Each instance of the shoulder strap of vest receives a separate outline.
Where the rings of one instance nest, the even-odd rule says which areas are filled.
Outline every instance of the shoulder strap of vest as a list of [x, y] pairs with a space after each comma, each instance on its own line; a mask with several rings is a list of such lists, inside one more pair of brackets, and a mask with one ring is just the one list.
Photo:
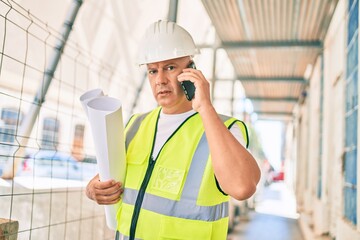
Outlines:
[[249, 137], [247, 128], [245, 123], [242, 121], [235, 118], [220, 114], [219, 115], [220, 119], [222, 120], [229, 130], [234, 124], [237, 124], [239, 127], [241, 131], [243, 136], [245, 137], [246, 147], [247, 149], [249, 145]]
[[142, 121], [151, 113], [151, 111], [143, 114], [135, 114], [131, 117], [126, 126], [125, 130], [126, 134], [125, 143], [125, 149], [127, 149], [129, 144], [134, 137], [138, 130], [140, 126]]

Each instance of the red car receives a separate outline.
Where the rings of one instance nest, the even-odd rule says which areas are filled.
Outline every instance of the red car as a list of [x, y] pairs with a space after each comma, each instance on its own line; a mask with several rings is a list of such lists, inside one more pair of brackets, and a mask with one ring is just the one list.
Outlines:
[[281, 172], [274, 173], [272, 181], [273, 180], [274, 182], [279, 181], [283, 181], [284, 179], [284, 173], [283, 171], [279, 171]]

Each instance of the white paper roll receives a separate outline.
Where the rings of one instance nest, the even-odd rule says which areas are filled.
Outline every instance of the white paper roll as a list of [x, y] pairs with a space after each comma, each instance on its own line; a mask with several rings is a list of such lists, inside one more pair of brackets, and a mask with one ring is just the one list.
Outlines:
[[99, 97], [89, 101], [87, 105], [90, 124], [92, 130], [98, 162], [100, 180], [105, 181], [110, 179], [114, 179], [123, 183], [125, 179], [125, 170], [126, 166], [125, 155], [124, 126], [123, 128], [122, 108], [121, 103], [118, 99], [103, 96], [105, 97]]
[[[103, 96], [102, 90], [96, 89], [86, 92], [80, 99], [85, 107], [90, 124], [94, 143], [100, 180], [105, 181], [111, 179], [118, 181], [124, 184], [126, 169], [125, 142], [124, 135], [124, 129], [122, 113], [122, 103], [117, 99], [105, 96]], [[116, 230], [117, 226], [116, 214], [120, 203], [113, 205], [104, 205], [107, 225], [110, 229]]]
[[91, 100], [97, 97], [104, 96], [104, 94], [102, 90], [100, 89], [94, 89], [86, 92], [80, 96], [80, 101], [85, 112], [88, 118], [88, 114], [87, 103]]

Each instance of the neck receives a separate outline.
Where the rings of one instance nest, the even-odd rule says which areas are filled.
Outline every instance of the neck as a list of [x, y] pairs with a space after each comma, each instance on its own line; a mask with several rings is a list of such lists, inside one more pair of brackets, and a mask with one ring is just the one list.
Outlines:
[[190, 101], [189, 104], [184, 105], [181, 107], [176, 106], [174, 107], [168, 107], [170, 108], [164, 107], [162, 108], [162, 112], [166, 114], [179, 114], [190, 111], [191, 109], [192, 111], [192, 106]]

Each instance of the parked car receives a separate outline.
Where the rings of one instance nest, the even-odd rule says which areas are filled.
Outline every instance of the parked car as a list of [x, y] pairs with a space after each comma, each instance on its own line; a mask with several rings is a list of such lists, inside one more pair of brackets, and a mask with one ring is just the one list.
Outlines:
[[284, 181], [284, 171], [278, 171], [280, 172], [276, 172], [274, 173], [272, 178], [273, 182]]
[[96, 173], [96, 164], [90, 163], [85, 163], [79, 162], [73, 157], [70, 154], [57, 151], [47, 150], [42, 150], [32, 153], [26, 155], [22, 163], [21, 170], [20, 168], [17, 176], [24, 176], [47, 177], [77, 180], [87, 180]]

